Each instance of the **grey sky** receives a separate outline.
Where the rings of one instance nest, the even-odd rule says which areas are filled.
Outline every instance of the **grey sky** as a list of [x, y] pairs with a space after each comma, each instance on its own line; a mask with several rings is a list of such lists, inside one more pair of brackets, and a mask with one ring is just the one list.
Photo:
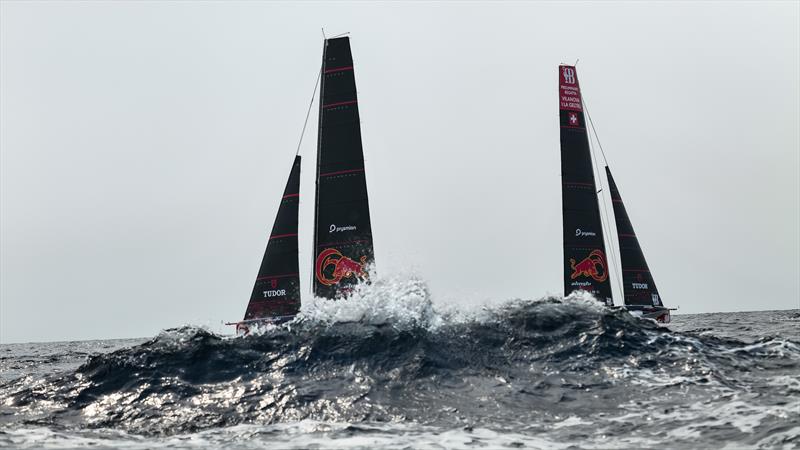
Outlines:
[[[664, 301], [683, 313], [800, 308], [800, 8], [798, 3], [415, 3], [1, 2], [0, 11], [0, 343], [145, 336], [182, 323], [217, 325], [241, 318], [291, 162], [321, 58], [323, 25], [329, 34], [351, 32], [379, 275], [413, 272], [428, 282], [436, 304], [494, 304], [510, 298], [535, 298], [562, 292], [557, 65], [576, 60], [583, 93]], [[309, 274], [316, 111], [304, 143], [301, 225], [301, 266]]]

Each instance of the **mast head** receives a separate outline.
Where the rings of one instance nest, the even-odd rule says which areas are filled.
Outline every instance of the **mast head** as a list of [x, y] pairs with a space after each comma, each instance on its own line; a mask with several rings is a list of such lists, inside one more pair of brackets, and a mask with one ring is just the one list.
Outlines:
[[350, 32], [345, 32], [334, 36], [329, 37], [325, 37], [326, 42], [327, 41], [343, 38], [349, 38], [349, 36]]

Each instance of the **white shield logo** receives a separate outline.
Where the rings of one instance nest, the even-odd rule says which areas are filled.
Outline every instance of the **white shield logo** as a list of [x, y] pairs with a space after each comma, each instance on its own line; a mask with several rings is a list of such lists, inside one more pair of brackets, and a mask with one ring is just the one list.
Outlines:
[[564, 80], [566, 84], [576, 84], [575, 76], [575, 72], [573, 68], [567, 67], [566, 66], [563, 70], [563, 74]]

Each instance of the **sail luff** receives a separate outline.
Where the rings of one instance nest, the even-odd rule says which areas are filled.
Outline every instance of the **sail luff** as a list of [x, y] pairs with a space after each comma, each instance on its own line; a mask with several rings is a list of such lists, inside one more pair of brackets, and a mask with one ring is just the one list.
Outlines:
[[298, 219], [301, 158], [298, 154], [294, 160], [268, 242], [243, 320], [293, 316], [299, 311], [301, 301], [298, 256]]
[[[319, 171], [322, 152], [323, 107], [323, 100], [325, 89], [325, 67], [326, 55], [328, 44], [327, 40], [324, 40], [323, 47], [322, 62], [320, 70], [320, 91], [318, 105], [317, 154], [315, 182], [314, 217], [314, 223], [311, 255], [316, 261], [318, 243], [319, 204], [320, 194]], [[317, 283], [315, 280], [315, 272], [312, 267], [310, 283], [313, 295], [317, 295]]]
[[360, 120], [352, 56], [348, 36], [325, 40], [321, 84], [316, 183], [313, 285], [315, 296], [334, 298], [347, 292], [351, 285], [368, 277], [368, 271], [374, 260], [374, 255], [360, 126]]
[[632, 306], [663, 307], [660, 296], [646, 260], [614, 179], [608, 166], [606, 166], [605, 170], [609, 185], [614, 213], [619, 245], [625, 305]]
[[574, 66], [563, 65], [559, 67], [559, 111], [561, 154], [564, 275], [565, 296], [576, 290], [586, 290], [608, 304], [612, 304], [612, 295], [601, 219], [598, 202], [597, 189], [577, 74]]

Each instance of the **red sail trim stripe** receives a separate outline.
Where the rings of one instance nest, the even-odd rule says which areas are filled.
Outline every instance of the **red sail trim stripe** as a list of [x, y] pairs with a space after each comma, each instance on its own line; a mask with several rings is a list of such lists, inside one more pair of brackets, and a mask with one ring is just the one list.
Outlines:
[[323, 244], [320, 244], [316, 247], [334, 247], [342, 245], [346, 245], [365, 242], [369, 242], [369, 240], [364, 239], [362, 240], [345, 241], [341, 242], [335, 242]]
[[319, 175], [320, 177], [337, 175], [341, 174], [352, 173], [364, 172], [364, 168], [360, 168], [362, 169], [353, 169], [340, 171], [332, 172], [321, 174]]
[[637, 236], [634, 234], [623, 234], [621, 233], [617, 236], [622, 237], [631, 237], [635, 238]]
[[323, 73], [327, 74], [336, 72], [349, 70], [353, 70], [353, 66], [348, 66], [344, 67], [336, 68], [325, 70], [325, 72]]
[[297, 232], [292, 234], [273, 235], [268, 239], [273, 239], [289, 237], [294, 237], [298, 236]]
[[270, 309], [269, 305], [283, 306], [296, 304], [299, 302], [294, 299], [281, 298], [277, 297], [273, 297], [271, 298], [259, 298], [255, 299], [249, 303], [250, 306], [257, 307], [262, 310]]
[[329, 108], [338, 106], [342, 106], [346, 105], [355, 104], [357, 103], [357, 100], [353, 100], [351, 101], [347, 101], [334, 103], [328, 104], [323, 105], [323, 108]]
[[258, 281], [266, 279], [279, 278], [291, 277], [295, 276], [299, 276], [299, 273], [291, 273], [289, 274], [271, 275], [259, 277], [256, 280]]
[[591, 183], [573, 182], [563, 182], [564, 185], [577, 185], [584, 186], [595, 187], [595, 185]]
[[285, 199], [295, 197], [299, 197], [299, 193], [295, 194], [288, 194], [283, 196], [282, 199]]

